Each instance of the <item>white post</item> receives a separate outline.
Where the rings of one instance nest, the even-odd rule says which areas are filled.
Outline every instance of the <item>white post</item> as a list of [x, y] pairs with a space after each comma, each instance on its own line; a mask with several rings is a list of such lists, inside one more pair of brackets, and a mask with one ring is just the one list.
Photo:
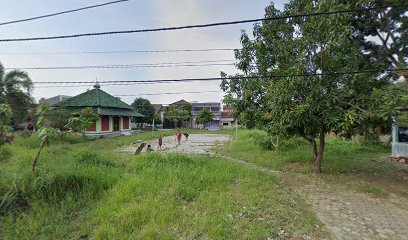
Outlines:
[[238, 121], [237, 117], [235, 122], [236, 126], [236, 141], [238, 141]]
[[154, 136], [154, 120], [153, 118], [152, 129], [152, 139]]

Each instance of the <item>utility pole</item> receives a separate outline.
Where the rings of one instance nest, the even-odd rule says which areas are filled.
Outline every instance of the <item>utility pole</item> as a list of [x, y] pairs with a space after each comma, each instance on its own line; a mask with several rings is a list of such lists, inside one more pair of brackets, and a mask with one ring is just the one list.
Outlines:
[[152, 139], [154, 136], [154, 119], [153, 117], [152, 128]]
[[236, 141], [238, 141], [238, 121], [237, 117], [235, 122], [236, 126]]

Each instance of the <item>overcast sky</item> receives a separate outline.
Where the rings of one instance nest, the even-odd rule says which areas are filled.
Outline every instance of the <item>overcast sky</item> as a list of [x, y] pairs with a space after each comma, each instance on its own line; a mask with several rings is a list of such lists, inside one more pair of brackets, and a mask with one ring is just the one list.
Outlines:
[[[6, 43], [0, 43], [0, 61], [6, 67], [66, 66], [177, 62], [191, 61], [234, 60], [233, 52], [153, 53], [107, 54], [17, 55], [4, 53], [95, 51], [193, 49], [220, 48], [240, 48], [239, 40], [242, 30], [251, 31], [253, 24], [239, 25], [165, 32], [130, 34], [59, 40]], [[264, 17], [264, 8], [271, 2], [267, 0], [131, 0], [126, 2], [64, 15], [22, 23], [0, 26], [0, 38], [44, 36], [92, 32], [178, 26]], [[220, 70], [232, 74], [238, 71], [232, 66], [204, 66], [200, 67], [150, 68], [59, 70], [27, 70], [33, 81], [83, 81], [136, 80], [220, 77]], [[110, 1], [82, 0], [58, 1], [52, 0], [33, 1], [29, 0], [14, 0], [12, 1], [0, 1], [0, 22], [13, 20], [77, 8]], [[135, 95], [168, 92], [201, 91], [219, 90], [219, 82], [186, 83], [116, 86], [101, 85], [103, 90], [113, 95], [133, 94]], [[221, 101], [223, 93], [142, 96], [154, 103], [167, 104], [182, 99], [189, 101]], [[39, 84], [32, 93], [36, 99], [52, 97], [56, 95], [76, 95], [93, 87], [40, 88]], [[135, 97], [121, 97], [125, 102], [132, 103]], [[276, 6], [281, 8], [286, 1], [275, 1]]]

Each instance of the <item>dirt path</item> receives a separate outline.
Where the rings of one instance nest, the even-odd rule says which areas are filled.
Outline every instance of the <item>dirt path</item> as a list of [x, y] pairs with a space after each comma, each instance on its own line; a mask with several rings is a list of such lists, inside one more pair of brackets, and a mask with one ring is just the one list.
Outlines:
[[[198, 154], [213, 154], [212, 149], [218, 144], [225, 142], [229, 140], [230, 136], [225, 134], [191, 134], [186, 141], [184, 135], [180, 144], [177, 143], [175, 136], [163, 137], [163, 144], [161, 149], [158, 149], [157, 140], [147, 142], [152, 146], [152, 150], [156, 151], [168, 153], [175, 153]], [[137, 147], [141, 144], [133, 144], [135, 145], [126, 146], [119, 149], [117, 151], [128, 152], [136, 152]], [[146, 152], [145, 148], [142, 152]]]

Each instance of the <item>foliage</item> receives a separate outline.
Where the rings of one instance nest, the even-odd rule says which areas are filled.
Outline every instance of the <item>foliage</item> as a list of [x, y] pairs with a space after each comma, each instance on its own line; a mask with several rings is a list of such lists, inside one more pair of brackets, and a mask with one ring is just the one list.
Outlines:
[[12, 115], [12, 111], [11, 107], [7, 104], [0, 104], [0, 145], [4, 144], [7, 140], [8, 135], [11, 130], [10, 123]]
[[176, 128], [178, 127], [180, 122], [183, 124], [185, 124], [190, 118], [190, 112], [182, 108], [180, 109], [175, 106], [171, 106], [167, 108], [164, 114], [164, 118], [169, 121], [171, 121], [174, 125], [175, 129]]
[[397, 118], [397, 122], [400, 127], [408, 127], [408, 114], [407, 112], [403, 112], [399, 114], [398, 114]]
[[148, 123], [152, 123], [152, 122], [154, 118], [155, 111], [153, 106], [148, 99], [140, 98], [136, 98], [132, 104], [131, 105], [134, 110], [143, 115], [145, 116], [141, 118], [137, 118], [137, 122]]
[[37, 134], [41, 141], [39, 150], [38, 150], [37, 154], [34, 159], [32, 166], [32, 171], [35, 172], [35, 169], [42, 150], [45, 145], [49, 140], [53, 138], [60, 137], [61, 133], [59, 129], [48, 127], [46, 126], [47, 118], [46, 120], [46, 115], [50, 108], [49, 104], [44, 104], [39, 107], [39, 110], [36, 124]]
[[92, 110], [93, 109], [89, 107], [83, 109], [79, 112], [74, 114], [74, 116], [70, 117], [66, 126], [68, 128], [72, 131], [83, 133], [91, 126], [96, 122], [98, 118], [98, 114], [97, 114]]
[[158, 125], [162, 124], [162, 119], [160, 115], [159, 114], [155, 114], [154, 118], [154, 122], [157, 126]]
[[4, 66], [0, 62], [0, 103], [6, 103], [11, 106], [14, 118], [14, 126], [24, 122], [26, 117], [28, 113], [28, 109], [33, 105], [33, 99], [30, 94], [33, 85], [31, 80], [27, 73], [22, 71], [17, 70], [13, 70], [6, 73]]
[[209, 123], [213, 121], [213, 119], [215, 116], [208, 108], [204, 108], [204, 109], [200, 111], [196, 119], [196, 124], [202, 124], [204, 125]]
[[[406, 14], [406, 8], [402, 7], [395, 7], [386, 9], [385, 8], [362, 12], [358, 16], [351, 20], [355, 29], [354, 34], [361, 39], [363, 48], [365, 53], [388, 69], [406, 69], [408, 66], [407, 55], [408, 57], [408, 17]], [[347, 1], [350, 9], [364, 6], [377, 7], [388, 3], [397, 4], [406, 4], [404, 0], [383, 1], [362, 0], [358, 1]], [[403, 70], [389, 73], [385, 73], [383, 77], [391, 78], [394, 81], [399, 80], [401, 76], [405, 77], [405, 83], [407, 83], [408, 75], [407, 71]]]
[[63, 130], [65, 129], [67, 125], [69, 120], [72, 116], [72, 112], [66, 109], [62, 108], [54, 108], [47, 112], [47, 116], [46, 117], [50, 126], [54, 128], [59, 128], [57, 129]]
[[[239, 117], [240, 122], [250, 127], [256, 127], [266, 130], [270, 135], [286, 137], [301, 136], [310, 143], [316, 171], [320, 172], [325, 146], [325, 135], [332, 131], [350, 136], [360, 131], [371, 131], [376, 127], [384, 127], [389, 124], [399, 100], [403, 95], [401, 91], [390, 84], [388, 76], [378, 77], [384, 66], [383, 62], [364, 53], [361, 37], [357, 32], [353, 18], [346, 14], [270, 21], [255, 25], [252, 39], [244, 31], [241, 38], [242, 49], [235, 52], [238, 68], [244, 73], [232, 76], [222, 73], [223, 80], [220, 87], [226, 92], [225, 103], [232, 104]], [[265, 18], [309, 12], [319, 12], [349, 9], [349, 5], [325, 0], [317, 1], [294, 0], [285, 6], [285, 11], [277, 10], [272, 4], [266, 8]], [[378, 73], [352, 74], [338, 75], [329, 73], [354, 71], [378, 68]], [[267, 77], [271, 75], [300, 75], [292, 77]], [[262, 76], [252, 79], [245, 77]]]

